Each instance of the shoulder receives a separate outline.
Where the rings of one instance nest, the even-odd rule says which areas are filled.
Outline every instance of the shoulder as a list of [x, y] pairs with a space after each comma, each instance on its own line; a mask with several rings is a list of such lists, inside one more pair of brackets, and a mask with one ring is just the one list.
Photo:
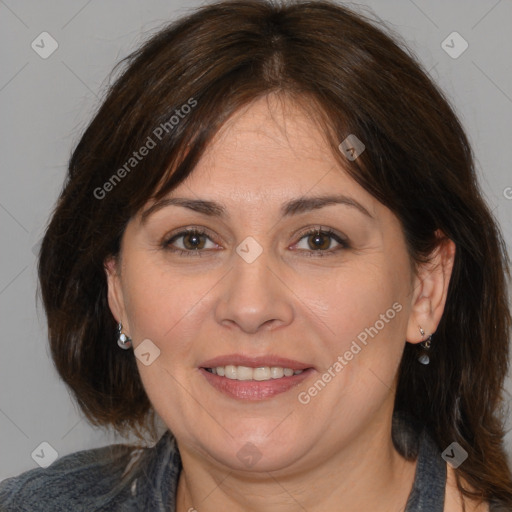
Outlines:
[[[462, 500], [461, 495], [458, 489], [456, 482], [455, 470], [447, 463], [447, 476], [445, 510], [447, 512], [510, 512], [510, 506], [505, 504], [497, 498], [492, 499], [489, 501], [484, 500], [480, 501], [466, 497]], [[463, 486], [472, 491], [476, 490], [470, 485], [463, 478], [462, 480]]]
[[[455, 470], [448, 464], [446, 464], [447, 468], [447, 476], [445, 500], [445, 511], [464, 512], [492, 512], [494, 511], [499, 512], [499, 509], [491, 507], [487, 501], [480, 502], [476, 500], [472, 500], [466, 497], [462, 498], [456, 482]], [[463, 486], [474, 491], [474, 489], [465, 482]]]
[[69, 511], [72, 506], [79, 506], [74, 510], [99, 510], [121, 494], [126, 493], [128, 483], [122, 485], [122, 476], [133, 457], [134, 453], [139, 454], [147, 449], [138, 449], [134, 446], [125, 444], [114, 444], [109, 446], [76, 452], [58, 459], [47, 468], [36, 468], [0, 482], [0, 510], [21, 512], [38, 510]]
[[[500, 512], [505, 509], [484, 501], [471, 500], [467, 496], [462, 497], [457, 486], [455, 470], [441, 457], [441, 451], [422, 423], [401, 410], [393, 415], [393, 440], [400, 454], [408, 460], [417, 459], [417, 464], [415, 478], [408, 504], [411, 506], [405, 510], [442, 510], [446, 512]], [[465, 489], [475, 490], [465, 482], [463, 482]]]

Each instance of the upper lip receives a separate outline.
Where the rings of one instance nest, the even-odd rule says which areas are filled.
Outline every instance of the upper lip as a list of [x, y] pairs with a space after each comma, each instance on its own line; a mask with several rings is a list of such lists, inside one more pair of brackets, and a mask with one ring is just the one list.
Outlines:
[[240, 354], [230, 354], [216, 357], [208, 360], [200, 364], [200, 367], [205, 368], [213, 368], [221, 366], [233, 365], [238, 366], [245, 366], [254, 368], [263, 367], [276, 367], [289, 368], [295, 370], [304, 370], [312, 367], [312, 365], [298, 361], [273, 355], [263, 356], [248, 356]]

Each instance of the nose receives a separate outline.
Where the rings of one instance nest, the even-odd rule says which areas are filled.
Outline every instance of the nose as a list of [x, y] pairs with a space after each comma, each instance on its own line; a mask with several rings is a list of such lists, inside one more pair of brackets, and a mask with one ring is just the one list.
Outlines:
[[294, 316], [293, 299], [293, 292], [279, 271], [279, 266], [271, 255], [269, 250], [265, 249], [252, 262], [250, 258], [244, 259], [243, 252], [234, 254], [233, 261], [233, 267], [224, 280], [216, 307], [215, 316], [218, 323], [232, 328], [236, 327], [246, 333], [252, 334], [262, 330], [271, 330], [288, 325], [292, 322]]

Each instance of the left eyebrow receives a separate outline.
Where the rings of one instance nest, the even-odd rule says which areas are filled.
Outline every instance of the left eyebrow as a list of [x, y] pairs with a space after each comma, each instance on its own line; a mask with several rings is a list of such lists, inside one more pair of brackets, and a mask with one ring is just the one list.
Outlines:
[[[370, 218], [375, 219], [364, 206], [353, 198], [343, 195], [321, 195], [323, 196], [302, 197], [287, 201], [281, 207], [281, 217], [287, 217], [318, 209], [335, 204], [340, 204], [354, 208]], [[173, 198], [165, 198], [155, 203], [143, 212], [141, 216], [141, 222], [145, 223], [150, 215], [163, 208], [174, 205], [184, 207], [199, 213], [209, 216], [218, 217], [224, 219], [229, 217], [225, 207], [221, 204], [214, 201], [175, 197]]]
[[340, 204], [355, 208], [365, 215], [373, 219], [373, 217], [364, 206], [353, 198], [343, 195], [324, 195], [322, 196], [303, 197], [288, 201], [282, 205], [281, 212], [282, 216], [285, 217], [298, 214], [336, 204]]

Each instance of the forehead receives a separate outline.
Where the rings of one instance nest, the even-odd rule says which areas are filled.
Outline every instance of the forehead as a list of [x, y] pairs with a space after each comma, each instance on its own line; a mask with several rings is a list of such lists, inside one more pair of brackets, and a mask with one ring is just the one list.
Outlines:
[[200, 195], [216, 193], [226, 199], [243, 197], [245, 201], [258, 202], [275, 199], [281, 201], [291, 196], [304, 195], [310, 193], [328, 193], [335, 190], [341, 193], [352, 193], [371, 202], [373, 198], [344, 171], [339, 159], [335, 158], [323, 132], [312, 118], [296, 103], [289, 99], [268, 96], [259, 99], [233, 115], [214, 137], [193, 172], [177, 187], [172, 195], [187, 191]]

